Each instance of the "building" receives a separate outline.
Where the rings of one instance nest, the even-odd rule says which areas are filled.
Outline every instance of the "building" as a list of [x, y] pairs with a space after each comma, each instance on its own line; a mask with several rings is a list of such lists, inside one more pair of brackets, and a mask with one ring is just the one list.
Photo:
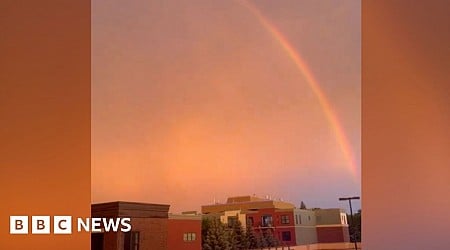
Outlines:
[[279, 241], [282, 246], [292, 246], [296, 245], [293, 209], [266, 208], [262, 208], [251, 212], [247, 214], [247, 225], [252, 226], [253, 230], [260, 235], [273, 235]]
[[296, 245], [302, 245], [313, 244], [318, 242], [317, 236], [316, 223], [316, 216], [314, 211], [306, 209], [295, 208], [293, 211], [295, 220], [295, 227]]
[[277, 239], [281, 246], [291, 246], [324, 243], [349, 242], [348, 226], [345, 213], [340, 209], [301, 209], [296, 207], [292, 203], [259, 198], [254, 196], [239, 196], [228, 198], [226, 203], [222, 204], [202, 205], [202, 213], [206, 216], [211, 216], [219, 218], [224, 224], [229, 224], [238, 219], [244, 227], [251, 227], [259, 235], [272, 235]]
[[269, 199], [264, 199], [253, 196], [239, 196], [228, 198], [226, 204], [215, 204], [202, 206], [202, 213], [211, 216], [218, 216], [222, 222], [228, 224], [234, 220], [239, 220], [244, 227], [250, 226], [258, 235], [270, 235], [276, 238], [283, 246], [292, 246], [296, 245], [295, 229], [294, 224], [294, 215], [293, 210], [295, 206], [294, 204], [282, 201], [277, 201]]
[[236, 197], [232, 197], [228, 198], [226, 203], [222, 204], [203, 205], [201, 208], [202, 213], [205, 214], [218, 213], [222, 213], [226, 211], [240, 210], [241, 211], [256, 211], [263, 208], [291, 209], [296, 208], [293, 204], [281, 201], [276, 201], [268, 199], [263, 199], [258, 197], [252, 196], [238, 196]]
[[186, 213], [179, 215], [169, 214], [168, 225], [168, 249], [199, 250], [201, 249], [201, 236], [202, 216], [196, 213]]
[[185, 214], [177, 215], [169, 214], [169, 205], [117, 201], [91, 205], [91, 217], [96, 218], [131, 218], [131, 231], [126, 233], [122, 232], [107, 232], [103, 230], [97, 233], [91, 233], [91, 250], [137, 250], [141, 249], [164, 250], [172, 249], [201, 250], [201, 215], [193, 214]]
[[348, 223], [346, 214], [344, 210], [336, 208], [330, 209], [314, 209], [316, 217], [316, 225], [318, 242], [321, 243], [350, 242]]
[[132, 250], [143, 249], [166, 250], [167, 246], [168, 217], [169, 205], [141, 203], [116, 201], [118, 202], [113, 202], [91, 205], [91, 217], [108, 218], [131, 218], [131, 223], [132, 231], [127, 233], [121, 232], [100, 232], [91, 234], [91, 250]]

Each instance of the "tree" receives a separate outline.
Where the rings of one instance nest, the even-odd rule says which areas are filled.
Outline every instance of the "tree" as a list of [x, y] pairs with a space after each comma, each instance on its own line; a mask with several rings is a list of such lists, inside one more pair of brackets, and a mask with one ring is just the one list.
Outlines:
[[268, 247], [267, 241], [266, 240], [262, 232], [257, 236], [257, 244], [260, 249], [266, 249], [264, 248]]
[[280, 246], [280, 242], [274, 235], [271, 229], [267, 229], [269, 230], [265, 230], [263, 234], [263, 237], [267, 247], [269, 247], [270, 250], [271, 248], [272, 247], [276, 247]]
[[305, 203], [302, 201], [301, 200], [300, 209], [307, 209]]
[[351, 225], [349, 225], [349, 232], [351, 239], [351, 241], [354, 241], [356, 239], [357, 242], [361, 242], [361, 209], [357, 211], [359, 212], [354, 213], [352, 219], [350, 214], [347, 214], [347, 220], [349, 223], [353, 222], [353, 224]]
[[201, 234], [202, 232], [202, 246], [204, 245], [207, 234], [210, 229], [211, 225], [211, 219], [209, 218], [203, 218], [202, 221]]
[[229, 234], [226, 227], [219, 219], [215, 218], [214, 219], [210, 219], [208, 220], [210, 221], [205, 223], [208, 228], [206, 230], [206, 236], [203, 243], [203, 249], [206, 250], [231, 250], [233, 249], [230, 243], [229, 236]]
[[228, 224], [224, 224], [217, 218], [207, 218], [202, 220], [202, 250], [238, 250], [259, 249], [263, 250], [266, 249], [277, 249], [282, 245], [280, 240], [274, 235], [273, 229], [267, 229], [259, 231], [255, 231], [250, 224], [245, 230], [244, 230], [241, 224], [238, 220]]
[[249, 246], [248, 248], [251, 249], [257, 249], [261, 248], [261, 243], [259, 239], [258, 239], [259, 237], [255, 232], [252, 226], [247, 226], [246, 231], [246, 236], [248, 240]]
[[249, 249], [250, 242], [249, 241], [249, 237], [246, 232], [243, 228], [241, 222], [238, 220], [231, 225], [230, 226], [230, 232], [229, 236], [231, 245], [233, 250], [245, 250]]
[[241, 248], [239, 248], [241, 237], [241, 233], [240, 229], [235, 225], [238, 223], [233, 223], [235, 224], [228, 224], [227, 233], [228, 240], [230, 244], [231, 249], [234, 250], [238, 250]]

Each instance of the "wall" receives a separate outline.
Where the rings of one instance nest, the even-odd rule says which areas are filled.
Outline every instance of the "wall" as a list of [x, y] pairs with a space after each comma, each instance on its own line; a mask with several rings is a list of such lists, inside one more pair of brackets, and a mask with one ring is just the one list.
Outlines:
[[[292, 250], [341, 250], [354, 250], [354, 243], [346, 243], [342, 242], [340, 243], [325, 243], [313, 244], [297, 246], [293, 246], [288, 249]], [[361, 249], [361, 243], [359, 242], [358, 241], [357, 246], [359, 250]]]
[[341, 212], [343, 212], [339, 209], [316, 209], [318, 210], [314, 210], [314, 211], [316, 215], [316, 219], [317, 225], [322, 225], [339, 224], [343, 224], [342, 220], [341, 219]]
[[325, 243], [344, 242], [348, 242], [350, 241], [348, 228], [347, 226], [335, 226], [332, 225], [328, 226], [318, 226], [317, 229], [317, 238], [319, 243]]
[[314, 211], [301, 209], [294, 209], [295, 228], [296, 242], [297, 245], [301, 245], [317, 243], [316, 219]]
[[[267, 209], [261, 209], [252, 213], [247, 215], [247, 221], [249, 216], [253, 218], [253, 228], [255, 232], [260, 233], [265, 230], [273, 230], [273, 235], [277, 238], [286, 246], [296, 245], [296, 239], [294, 223], [295, 223], [294, 218], [293, 210], [289, 209], [290, 210], [280, 210], [272, 208]], [[272, 228], [265, 228], [261, 227], [262, 223], [262, 216], [271, 214], [272, 218]], [[290, 232], [291, 237], [291, 241], [282, 241], [282, 236], [281, 238], [283, 232]], [[281, 216], [289, 216], [289, 224], [281, 224]]]
[[[275, 214], [274, 223], [276, 228], [275, 229], [275, 233], [282, 244], [284, 246], [289, 246], [296, 245], [295, 223], [294, 214], [292, 209], [288, 210], [275, 210]], [[282, 233], [284, 232], [290, 232], [291, 237], [291, 241], [282, 241]], [[289, 223], [285, 224], [282, 224], [282, 216], [287, 216], [289, 219]]]
[[111, 232], [107, 232], [103, 234], [103, 249], [106, 250], [114, 250], [119, 249], [118, 246], [118, 233]]
[[[167, 249], [167, 241], [168, 223], [166, 218], [132, 218], [131, 222], [132, 226], [132, 231], [140, 231], [140, 249], [165, 250]], [[119, 249], [123, 249], [124, 240], [125, 236], [124, 233], [118, 233], [118, 243]]]
[[348, 242], [350, 241], [349, 235], [348, 226], [343, 219], [343, 211], [340, 209], [318, 209], [314, 211], [316, 215], [317, 229], [317, 237], [318, 243]]
[[[179, 249], [186, 250], [201, 250], [201, 225], [202, 223], [200, 215], [195, 218], [169, 218], [168, 223], [168, 248], [166, 249], [173, 250]], [[184, 233], [196, 233], [196, 239], [193, 241], [184, 241]]]
[[246, 228], [246, 215], [241, 213], [241, 210], [233, 210], [231, 211], [225, 211], [223, 216], [222, 214], [220, 217], [220, 219], [222, 223], [227, 224], [228, 222], [228, 217], [237, 217], [241, 224], [244, 229]]

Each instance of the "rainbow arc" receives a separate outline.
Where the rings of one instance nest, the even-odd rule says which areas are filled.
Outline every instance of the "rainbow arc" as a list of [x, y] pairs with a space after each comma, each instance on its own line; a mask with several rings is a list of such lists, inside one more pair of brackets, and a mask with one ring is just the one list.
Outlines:
[[248, 1], [244, 0], [237, 0], [237, 2], [246, 8], [257, 18], [260, 23], [278, 43], [297, 68], [301, 73], [314, 94], [317, 98], [328, 121], [336, 137], [337, 142], [348, 164], [348, 168], [354, 179], [359, 178], [357, 175], [358, 166], [353, 151], [343, 128], [335, 112], [321, 87], [306, 63], [302, 58], [299, 52], [295, 50], [291, 44], [281, 32], [252, 4]]

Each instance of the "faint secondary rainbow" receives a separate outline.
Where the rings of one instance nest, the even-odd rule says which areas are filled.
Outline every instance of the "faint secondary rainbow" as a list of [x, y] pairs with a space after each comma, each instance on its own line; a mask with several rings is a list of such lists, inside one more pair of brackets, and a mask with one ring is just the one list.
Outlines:
[[272, 36], [281, 46], [286, 53], [294, 63], [299, 71], [300, 71], [306, 80], [306, 81], [317, 98], [335, 134], [337, 142], [345, 158], [349, 165], [348, 166], [349, 170], [355, 179], [358, 178], [357, 174], [358, 166], [351, 147], [346, 135], [330, 103], [305, 61], [301, 57], [300, 55], [283, 35], [275, 26], [268, 21], [257, 8], [248, 1], [244, 0], [237, 0], [237, 2], [245, 7], [256, 16], [259, 21], [269, 32]]

